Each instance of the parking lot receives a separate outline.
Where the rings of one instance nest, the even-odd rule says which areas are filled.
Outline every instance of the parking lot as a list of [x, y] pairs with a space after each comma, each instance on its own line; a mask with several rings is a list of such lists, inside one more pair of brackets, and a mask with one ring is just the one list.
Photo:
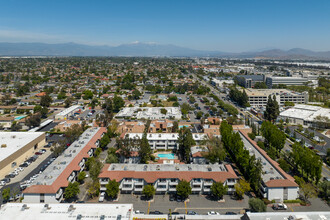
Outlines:
[[120, 194], [117, 202], [111, 202], [105, 201], [105, 203], [133, 203], [134, 209], [139, 210], [145, 213], [149, 212], [155, 211], [159, 211], [168, 214], [170, 209], [172, 213], [173, 212], [179, 212], [180, 214], [184, 214], [188, 211], [194, 211], [199, 214], [206, 214], [210, 211], [216, 211], [221, 214], [225, 214], [227, 212], [233, 212], [238, 214], [242, 210], [248, 208], [248, 198], [246, 195], [245, 199], [239, 201], [231, 199], [229, 195], [224, 195], [225, 202], [221, 202], [210, 200], [206, 196], [202, 195], [190, 195], [188, 201], [186, 202], [169, 201], [169, 195], [155, 195], [153, 200], [149, 203], [148, 201], [141, 200], [141, 196], [134, 195], [128, 194]]

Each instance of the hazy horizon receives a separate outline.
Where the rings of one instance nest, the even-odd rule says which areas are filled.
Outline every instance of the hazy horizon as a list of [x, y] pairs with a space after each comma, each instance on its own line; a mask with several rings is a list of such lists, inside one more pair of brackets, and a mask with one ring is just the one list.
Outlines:
[[149, 0], [139, 1], [126, 0], [120, 1], [50, 1], [34, 1], [12, 0], [3, 3], [0, 12], [0, 42], [19, 43], [66, 43], [70, 42], [94, 46], [99, 45], [117, 46], [123, 44], [129, 44], [137, 41], [145, 43], [152, 42], [159, 44], [169, 44], [198, 50], [232, 52], [243, 52], [276, 49], [288, 50], [294, 48], [301, 48], [316, 51], [330, 51], [330, 30], [329, 26], [330, 16], [330, 1], [300, 1], [296, 0], [290, 1], [245, 1], [241, 0], [231, 1], [200, 1], [188, 0], [176, 1], [172, 0], [164, 1], [153, 1]]

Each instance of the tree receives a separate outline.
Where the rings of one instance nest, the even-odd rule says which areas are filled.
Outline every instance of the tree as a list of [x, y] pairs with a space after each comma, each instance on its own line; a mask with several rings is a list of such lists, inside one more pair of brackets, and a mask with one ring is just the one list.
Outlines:
[[89, 197], [93, 198], [99, 195], [100, 189], [100, 182], [98, 181], [90, 181], [88, 184], [88, 193]]
[[151, 149], [149, 145], [149, 143], [147, 139], [147, 133], [145, 132], [142, 137], [140, 144], [139, 151], [139, 155], [141, 159], [141, 163], [147, 163], [147, 161], [149, 161], [151, 157]]
[[190, 187], [190, 183], [185, 180], [181, 180], [176, 187], [177, 193], [177, 195], [181, 196], [184, 200], [185, 199], [191, 194], [192, 190], [191, 185]]
[[224, 160], [226, 156], [226, 152], [220, 139], [215, 137], [213, 137], [205, 141], [205, 144], [208, 149], [208, 153], [203, 153], [203, 156], [213, 164], [216, 163], [220, 163]]
[[317, 195], [317, 193], [314, 187], [311, 183], [302, 183], [300, 187], [300, 194], [305, 202], [308, 203], [310, 198], [315, 198]]
[[8, 201], [10, 197], [10, 188], [9, 187], [4, 189], [3, 189], [2, 193], [2, 197], [4, 201]]
[[58, 93], [57, 98], [58, 99], [62, 100], [66, 98], [66, 93], [63, 91], [62, 91]]
[[265, 82], [256, 82], [254, 86], [254, 89], [267, 89], [267, 86]]
[[80, 183], [84, 183], [83, 182], [86, 177], [86, 173], [83, 171], [79, 173], [77, 177], [77, 181]]
[[100, 147], [103, 149], [105, 149], [110, 142], [111, 141], [107, 133], [105, 134], [104, 135], [101, 139], [100, 142]]
[[167, 114], [167, 110], [165, 108], [161, 108], [160, 110], [161, 114], [167, 115], [165, 114]]
[[142, 94], [141, 93], [139, 90], [135, 90], [132, 92], [132, 96], [134, 100], [138, 100]]
[[84, 100], [92, 99], [93, 97], [93, 92], [90, 90], [85, 90], [83, 93], [84, 96], [83, 97]]
[[290, 170], [290, 166], [284, 159], [280, 158], [278, 161], [279, 165], [285, 172], [289, 172]]
[[119, 112], [119, 111], [125, 104], [124, 100], [119, 96], [115, 95], [115, 97], [113, 99], [113, 108], [115, 112]]
[[119, 187], [120, 183], [119, 183], [114, 179], [112, 180], [110, 180], [106, 186], [106, 190], [105, 192], [108, 197], [112, 198], [116, 198], [119, 192]]
[[43, 107], [49, 107], [52, 101], [52, 98], [47, 94], [43, 96], [42, 96], [40, 101], [40, 105]]
[[252, 212], [266, 212], [266, 208], [267, 208], [265, 204], [261, 199], [256, 198], [253, 198], [249, 199], [249, 206]]
[[41, 117], [40, 114], [34, 114], [36, 115], [31, 115], [26, 121], [26, 125], [30, 128], [34, 127], [38, 127], [39, 126], [41, 121]]
[[67, 185], [69, 186], [65, 188], [64, 197], [67, 201], [68, 200], [75, 198], [80, 191], [79, 187], [79, 183], [77, 182], [71, 183], [71, 182]]
[[330, 181], [324, 181], [320, 183], [319, 183], [318, 187], [320, 192], [319, 193], [320, 196], [325, 199], [329, 202], [330, 200]]
[[68, 99], [67, 97], [64, 103], [65, 103], [65, 108], [67, 108], [71, 106], [73, 101], [73, 98], [72, 97], [68, 97]]
[[203, 116], [203, 112], [202, 111], [198, 111], [196, 115], [197, 120], [198, 119], [201, 119]]
[[222, 199], [223, 195], [225, 195], [227, 193], [228, 187], [227, 185], [223, 185], [223, 183], [221, 182], [213, 182], [213, 183], [211, 187], [211, 192], [214, 197], [218, 199]]
[[102, 168], [102, 163], [97, 159], [91, 160], [91, 163], [89, 165], [89, 171], [91, 178], [95, 181], [97, 180]]
[[153, 185], [147, 184], [149, 185], [146, 185], [143, 187], [142, 194], [148, 199], [152, 198], [155, 193], [156, 190], [155, 189]]
[[188, 162], [190, 157], [191, 147], [196, 144], [192, 136], [190, 129], [184, 127], [179, 130], [178, 144], [179, 142], [179, 154], [182, 160], [186, 162]]
[[264, 114], [265, 119], [270, 121], [273, 122], [276, 120], [279, 114], [279, 106], [277, 100], [276, 102], [276, 97], [274, 94], [273, 98], [269, 95], [266, 107], [266, 110]]
[[235, 191], [236, 191], [236, 195], [238, 199], [242, 199], [244, 194], [249, 191], [251, 190], [250, 184], [244, 180], [242, 179], [240, 179], [239, 182], [234, 185]]

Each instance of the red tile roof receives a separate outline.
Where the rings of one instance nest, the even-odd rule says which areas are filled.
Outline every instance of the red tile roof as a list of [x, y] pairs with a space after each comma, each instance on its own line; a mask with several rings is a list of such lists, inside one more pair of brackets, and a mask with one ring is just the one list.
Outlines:
[[298, 186], [297, 182], [296, 184], [294, 178], [281, 169], [278, 163], [270, 158], [266, 152], [258, 146], [256, 142], [249, 138], [248, 135], [247, 131], [244, 129], [239, 129], [239, 132], [253, 145], [255, 149], [259, 151], [265, 158], [285, 179], [278, 179], [270, 180], [265, 183], [267, 187], [298, 187]]
[[99, 129], [99, 130], [86, 145], [79, 153], [70, 163], [56, 179], [52, 184], [53, 185], [33, 185], [24, 190], [23, 193], [27, 193], [31, 194], [38, 193], [36, 194], [43, 193], [51, 193], [49, 194], [56, 193], [60, 188], [61, 187], [67, 187], [69, 182], [67, 180], [73, 171], [79, 171], [80, 169], [79, 163], [80, 163], [83, 158], [89, 158], [88, 151], [93, 148], [96, 148], [95, 142], [99, 139], [100, 139], [102, 134], [106, 132], [108, 130], [107, 129], [103, 127]]
[[157, 179], [166, 178], [173, 178], [182, 180], [183, 179], [189, 182], [190, 181], [195, 178], [212, 179], [217, 182], [219, 181], [224, 182], [228, 179], [238, 179], [237, 175], [233, 171], [230, 165], [226, 165], [227, 171], [212, 172], [194, 171], [136, 171], [114, 170], [108, 170], [110, 164], [108, 164], [103, 167], [101, 174], [100, 172], [99, 178], [104, 178], [115, 179], [116, 181], [120, 181], [124, 178], [134, 178], [143, 179], [149, 183], [154, 183]]

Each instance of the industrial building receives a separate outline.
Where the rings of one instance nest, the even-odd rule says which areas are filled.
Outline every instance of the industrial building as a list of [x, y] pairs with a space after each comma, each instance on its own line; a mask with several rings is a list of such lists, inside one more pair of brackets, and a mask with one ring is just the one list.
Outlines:
[[[126, 107], [116, 114], [115, 118], [125, 118], [146, 119], [153, 120], [158, 119], [174, 119], [178, 120], [181, 119], [182, 115], [181, 111], [179, 107]], [[166, 109], [166, 113], [162, 114], [162, 109]]]
[[260, 188], [260, 191], [263, 196], [269, 200], [283, 201], [286, 200], [296, 200], [299, 196], [299, 186], [295, 182], [294, 178], [281, 169], [278, 163], [270, 158], [266, 152], [257, 145], [257, 143], [248, 137], [248, 133], [244, 130], [239, 130], [245, 149], [249, 151], [250, 155], [255, 155], [255, 158], [261, 160], [262, 166], [262, 180]]
[[303, 85], [308, 82], [308, 78], [296, 77], [279, 77], [271, 76], [266, 78], [266, 86], [267, 84], [268, 88], [272, 88], [275, 85], [283, 84], [284, 85]]
[[0, 132], [0, 138], [1, 142], [0, 151], [0, 178], [2, 178], [11, 172], [27, 159], [32, 156], [33, 156], [35, 152], [42, 148], [45, 144], [45, 132]]
[[285, 89], [245, 89], [245, 91], [249, 99], [249, 102], [252, 107], [265, 107], [267, 104], [268, 98], [270, 94], [273, 99], [274, 94], [275, 96], [277, 101], [280, 106], [284, 106], [285, 102], [291, 102], [295, 104], [304, 104], [308, 103], [308, 92], [303, 92], [301, 93], [292, 91]]
[[228, 193], [231, 194], [235, 191], [234, 185], [239, 179], [230, 165], [216, 164], [211, 165], [187, 164], [106, 164], [99, 176], [101, 187], [100, 191], [106, 191], [105, 185], [111, 180], [115, 180], [120, 183], [120, 189], [121, 193], [128, 193], [141, 194], [144, 186], [148, 184], [153, 184], [157, 194], [176, 193], [176, 187], [181, 180], [189, 181], [192, 188], [192, 194], [210, 194], [212, 183], [221, 181], [223, 184], [228, 186]]
[[[283, 111], [280, 113], [279, 118], [284, 120], [288, 119], [290, 124], [297, 124], [309, 126], [314, 127], [318, 127], [329, 128], [330, 126], [330, 109], [324, 108], [318, 106], [314, 106], [298, 104], [291, 108]], [[317, 119], [320, 118], [319, 120]]]
[[73, 143], [59, 156], [34, 180], [32, 185], [23, 191], [24, 198], [24, 202], [33, 203], [58, 203], [62, 200], [64, 191], [70, 182], [74, 182], [79, 172], [84, 169], [86, 160], [93, 155], [94, 151], [100, 144], [100, 140], [106, 131], [106, 128], [95, 127], [87, 129], [79, 138], [78, 140]]

